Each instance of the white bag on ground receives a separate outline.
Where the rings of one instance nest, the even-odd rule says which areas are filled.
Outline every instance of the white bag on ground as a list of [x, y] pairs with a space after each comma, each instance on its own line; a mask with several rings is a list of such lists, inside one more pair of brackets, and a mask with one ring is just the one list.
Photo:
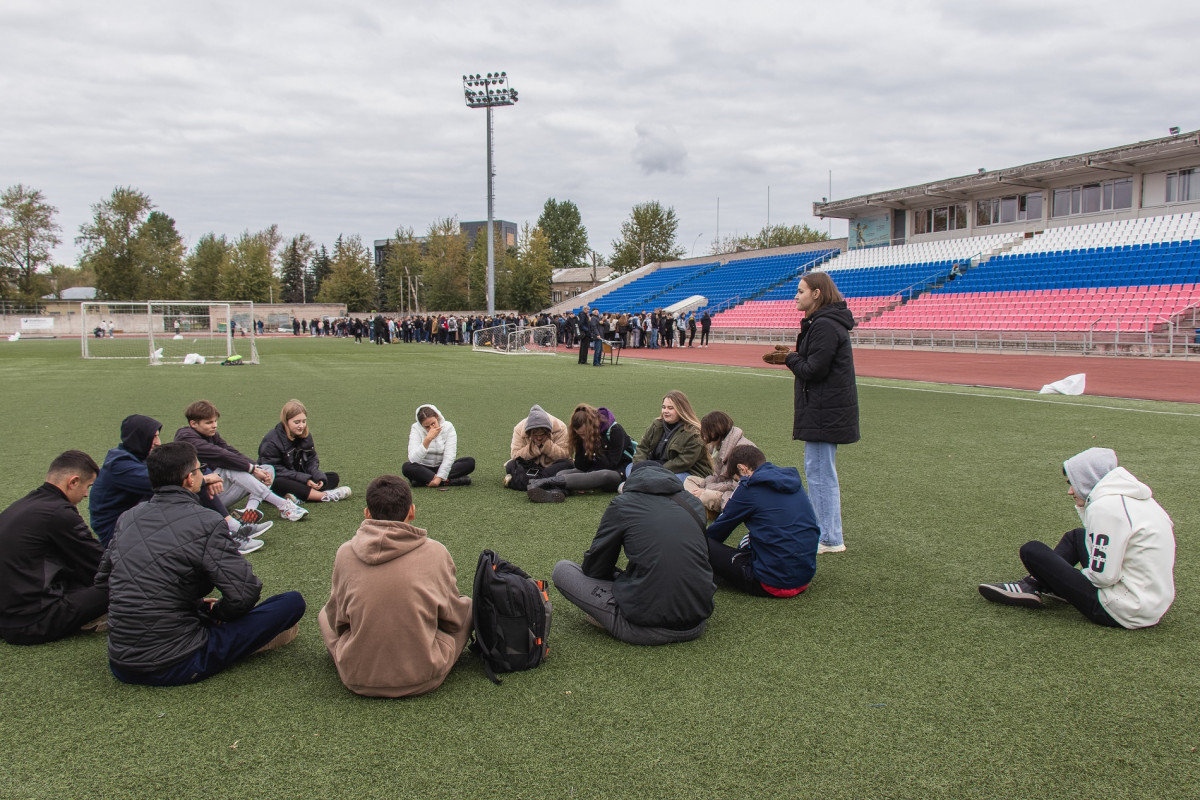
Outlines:
[[1086, 373], [1079, 373], [1043, 386], [1039, 393], [1046, 394], [1081, 395], [1085, 392], [1085, 387]]
[[190, 353], [185, 356], [184, 364], [204, 364], [206, 361], [205, 357], [197, 353]]

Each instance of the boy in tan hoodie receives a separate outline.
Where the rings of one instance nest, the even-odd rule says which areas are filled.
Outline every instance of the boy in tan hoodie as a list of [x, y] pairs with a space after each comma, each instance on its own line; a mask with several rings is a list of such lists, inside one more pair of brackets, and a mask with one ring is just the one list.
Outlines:
[[466, 645], [472, 626], [472, 599], [458, 593], [454, 562], [444, 545], [427, 537], [426, 531], [411, 525], [415, 515], [410, 486], [404, 478], [388, 475], [376, 478], [367, 488], [365, 518], [353, 538], [340, 547], [335, 558], [330, 599], [318, 616], [324, 640], [345, 686], [361, 696], [400, 697], [426, 694], [441, 685]]

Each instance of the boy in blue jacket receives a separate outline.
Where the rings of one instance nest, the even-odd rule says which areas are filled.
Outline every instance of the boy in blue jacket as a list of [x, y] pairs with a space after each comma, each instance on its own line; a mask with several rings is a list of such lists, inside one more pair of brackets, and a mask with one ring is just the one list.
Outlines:
[[[799, 471], [793, 467], [779, 467], [767, 461], [761, 450], [751, 445], [739, 445], [731, 452], [727, 462], [739, 475], [740, 481], [721, 514], [707, 529], [709, 560], [714, 572], [737, 588], [753, 596], [785, 598], [798, 595], [807, 589], [814, 574], [820, 532], [812, 506], [804, 490]], [[749, 531], [736, 550], [722, 543], [743, 522]]]

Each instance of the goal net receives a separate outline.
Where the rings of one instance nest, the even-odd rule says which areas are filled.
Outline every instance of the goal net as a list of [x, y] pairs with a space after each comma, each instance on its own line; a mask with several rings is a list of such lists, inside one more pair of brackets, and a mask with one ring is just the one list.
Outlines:
[[555, 354], [556, 330], [554, 325], [519, 328], [514, 325], [502, 325], [478, 330], [474, 334], [472, 345], [474, 351], [510, 354]]
[[256, 346], [254, 306], [252, 302], [156, 302], [119, 303], [81, 302], [82, 356], [86, 359], [146, 359], [152, 364], [177, 364], [194, 362], [196, 355], [203, 357], [203, 363], [218, 363], [233, 355], [241, 355], [246, 363], [260, 363]]

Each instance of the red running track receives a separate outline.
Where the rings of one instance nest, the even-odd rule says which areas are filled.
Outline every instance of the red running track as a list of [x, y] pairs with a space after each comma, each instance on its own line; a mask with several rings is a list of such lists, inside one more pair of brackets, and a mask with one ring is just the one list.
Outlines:
[[[1094, 356], [1053, 356], [995, 353], [975, 353], [857, 348], [854, 354], [858, 377], [875, 377], [977, 386], [1037, 390], [1046, 384], [1080, 372], [1086, 374], [1086, 395], [1182, 402], [1200, 402], [1200, 361], [1184, 361], [1143, 358], [1118, 358]], [[630, 358], [786, 370], [762, 363], [761, 355], [771, 349], [771, 345], [713, 344], [706, 348], [624, 349], [619, 357], [623, 360]]]

